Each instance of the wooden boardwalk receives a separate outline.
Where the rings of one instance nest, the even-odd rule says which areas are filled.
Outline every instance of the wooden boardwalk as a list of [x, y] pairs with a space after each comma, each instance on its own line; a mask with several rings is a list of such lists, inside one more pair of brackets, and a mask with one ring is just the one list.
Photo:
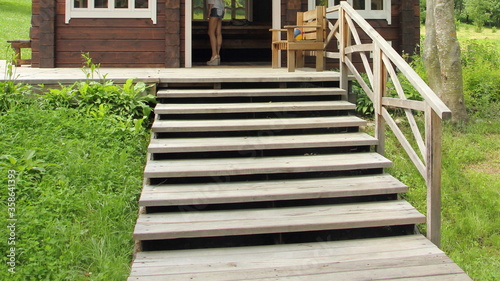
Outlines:
[[[347, 92], [334, 87], [340, 76], [334, 72], [312, 72], [303, 68], [294, 73], [263, 67], [174, 69], [100, 69], [108, 78], [120, 83], [131, 77], [158, 85], [158, 103], [145, 174], [145, 182], [139, 203], [141, 209], [134, 232], [137, 250], [128, 280], [394, 280], [472, 280], [439, 249], [426, 238], [414, 231], [416, 224], [425, 223], [425, 216], [397, 195], [406, 192], [408, 186], [383, 171], [393, 163], [373, 150], [379, 140], [360, 131], [360, 126], [367, 126], [365, 121], [349, 114], [355, 106], [348, 102]], [[41, 69], [19, 68], [17, 81], [35, 84], [72, 83], [86, 78], [80, 69]]]

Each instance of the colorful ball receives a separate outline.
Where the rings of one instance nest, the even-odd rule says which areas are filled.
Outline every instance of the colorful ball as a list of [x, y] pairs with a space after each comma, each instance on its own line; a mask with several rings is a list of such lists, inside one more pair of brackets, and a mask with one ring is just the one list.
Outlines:
[[301, 29], [297, 28], [295, 28], [294, 31], [294, 36], [295, 40], [303, 40], [303, 33]]

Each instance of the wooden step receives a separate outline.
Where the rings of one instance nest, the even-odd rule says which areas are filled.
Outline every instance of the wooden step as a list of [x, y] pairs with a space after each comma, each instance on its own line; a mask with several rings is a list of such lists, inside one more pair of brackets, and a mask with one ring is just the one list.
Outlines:
[[184, 238], [225, 236], [309, 231], [377, 227], [396, 225], [410, 225], [420, 223], [425, 223], [425, 217], [404, 200], [394, 200], [390, 201], [348, 204], [259, 209], [213, 211], [195, 212], [140, 214], [134, 232], [134, 238], [140, 240], [150, 240]]
[[157, 95], [160, 98], [185, 98], [208, 97], [257, 97], [280, 96], [317, 96], [319, 95], [344, 96], [348, 95], [346, 91], [338, 88], [279, 88], [277, 89], [164, 89], [158, 90]]
[[197, 104], [178, 104], [173, 103], [163, 104], [157, 104], [154, 110], [156, 114], [205, 114], [228, 113], [243, 113], [266, 112], [285, 112], [308, 111], [346, 110], [353, 110], [357, 107], [350, 102], [344, 101], [316, 101], [312, 102], [279, 102], [257, 103], [221, 103], [213, 104], [209, 103]]
[[139, 204], [146, 207], [156, 206], [197, 205], [231, 203], [271, 201], [328, 198], [363, 196], [386, 194], [394, 194], [407, 192], [407, 186], [388, 174], [331, 178], [291, 180], [248, 182], [189, 184], [165, 185], [144, 185]]
[[304, 135], [271, 136], [249, 137], [229, 137], [207, 138], [180, 138], [152, 139], [148, 148], [149, 153], [168, 153], [191, 152], [235, 151], [276, 149], [307, 148], [334, 147], [347, 147], [376, 145], [378, 142], [375, 138], [365, 133], [356, 132], [354, 133], [324, 134]]
[[317, 128], [357, 127], [366, 125], [366, 121], [354, 116], [341, 116], [339, 117], [298, 118], [255, 119], [237, 119], [215, 120], [156, 120], [152, 126], [153, 132], [210, 132], [233, 131], [266, 130], [306, 129]]
[[151, 160], [147, 163], [144, 174], [146, 178], [206, 177], [217, 176], [228, 176], [258, 174], [295, 173], [329, 171], [339, 171], [365, 169], [387, 168], [391, 166], [391, 161], [377, 153], [351, 153], [347, 154], [319, 155], [252, 158], [236, 158], [228, 159], [224, 158], [214, 159], [160, 160]]
[[182, 281], [187, 280], [200, 281], [255, 280], [399, 280], [471, 281], [472, 280], [437, 247], [421, 235], [402, 236], [351, 240], [345, 241], [323, 241], [319, 243], [311, 243], [242, 247], [211, 249], [203, 249], [143, 252], [137, 253], [128, 281]]

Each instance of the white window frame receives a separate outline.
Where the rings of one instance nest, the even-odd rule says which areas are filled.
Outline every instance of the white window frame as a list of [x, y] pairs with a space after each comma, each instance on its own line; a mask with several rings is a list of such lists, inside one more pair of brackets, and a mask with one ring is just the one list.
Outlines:
[[[383, 10], [371, 10], [371, 0], [365, 0], [365, 10], [355, 10], [365, 19], [385, 19], [390, 26], [392, 22], [391, 11], [391, 0], [383, 0], [383, 6], [384, 6]], [[316, 4], [316, 0], [309, 0], [308, 3], [309, 10], [315, 9]], [[327, 18], [334, 19], [338, 19], [338, 13], [330, 13]], [[334, 0], [328, 0], [328, 6], [334, 6]], [[346, 0], [352, 7], [353, 3], [353, 0]]]
[[115, 0], [108, 0], [108, 8], [94, 8], [95, 0], [88, 0], [88, 8], [74, 8], [74, 0], [66, 0], [65, 23], [68, 24], [72, 18], [150, 18], [154, 24], [157, 24], [157, 0], [148, 0], [148, 8], [135, 8], [135, 0], [128, 0], [128, 8], [115, 8]]

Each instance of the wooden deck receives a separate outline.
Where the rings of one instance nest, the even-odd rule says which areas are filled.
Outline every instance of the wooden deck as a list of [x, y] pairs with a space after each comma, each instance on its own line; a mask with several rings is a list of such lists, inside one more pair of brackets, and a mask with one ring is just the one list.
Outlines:
[[[133, 78], [137, 81], [160, 84], [177, 83], [245, 83], [268, 82], [304, 82], [327, 81], [338, 81], [340, 76], [337, 72], [328, 71], [324, 72], [317, 72], [313, 69], [305, 68], [299, 69], [294, 73], [287, 72], [286, 68], [274, 69], [270, 66], [227, 66], [205, 67], [183, 68], [100, 68], [101, 75], [107, 74], [106, 78], [114, 81], [117, 83], [124, 83], [128, 78]], [[87, 78], [80, 68], [41, 68], [19, 67], [15, 69], [15, 76], [17, 81], [34, 85], [43, 84], [56, 84], [59, 82], [63, 84], [70, 84], [76, 81], [81, 81]], [[6, 65], [4, 61], [0, 61], [0, 73], [6, 73], [5, 68]], [[5, 79], [2, 74], [0, 81]], [[100, 78], [95, 74], [95, 79]]]

